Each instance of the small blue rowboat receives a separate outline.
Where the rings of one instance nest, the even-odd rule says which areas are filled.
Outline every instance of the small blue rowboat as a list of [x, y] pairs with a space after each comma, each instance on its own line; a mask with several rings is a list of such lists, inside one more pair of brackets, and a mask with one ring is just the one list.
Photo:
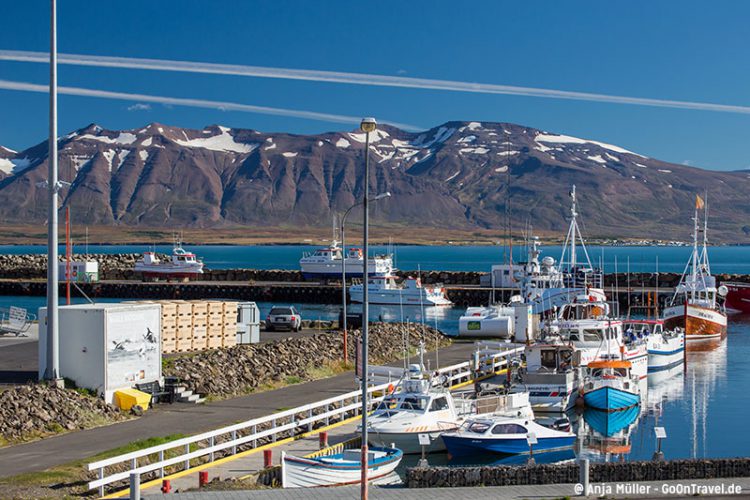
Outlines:
[[[527, 454], [531, 451], [536, 452], [565, 449], [573, 446], [576, 438], [574, 433], [547, 428], [531, 420], [520, 418], [496, 417], [468, 419], [457, 431], [442, 434], [443, 441], [451, 457], [459, 457], [484, 453], [505, 454]], [[529, 445], [530, 435], [535, 438], [536, 444]]]
[[581, 390], [585, 405], [588, 407], [610, 412], [624, 410], [640, 404], [640, 392], [636, 377], [631, 377], [630, 370], [632, 366], [629, 361], [613, 360], [600, 360], [592, 362], [587, 366], [588, 374], [584, 380]]

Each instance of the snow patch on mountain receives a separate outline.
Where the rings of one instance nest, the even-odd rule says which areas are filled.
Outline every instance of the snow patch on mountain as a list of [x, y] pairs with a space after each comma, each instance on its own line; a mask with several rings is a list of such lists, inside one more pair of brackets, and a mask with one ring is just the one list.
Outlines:
[[508, 166], [505, 166], [501, 167], [495, 168], [495, 172], [502, 173], [509, 171], [508, 170]]
[[234, 137], [229, 133], [229, 129], [225, 127], [219, 127], [221, 134], [210, 137], [184, 140], [175, 139], [175, 143], [185, 146], [223, 152], [248, 153], [252, 152], [258, 145], [254, 144], [239, 143], [235, 141]]
[[118, 152], [117, 159], [117, 164], [114, 168], [115, 170], [119, 170], [128, 155], [130, 154], [131, 150], [122, 150]]
[[145, 163], [147, 160], [149, 156], [149, 154], [147, 150], [139, 150], [139, 156], [141, 160]]
[[285, 152], [284, 151], [283, 156], [289, 158], [293, 158], [298, 156], [298, 153], [296, 152]]
[[12, 154], [16, 154], [17, 152], [11, 149], [4, 146], [0, 146], [0, 150], [3, 150], [7, 152]]
[[456, 177], [460, 174], [460, 171], [458, 171], [446, 179], [445, 180], [444, 182], [447, 182], [455, 178]]
[[79, 137], [78, 140], [82, 140], [86, 139], [101, 142], [108, 144], [112, 144], [129, 145], [133, 143], [137, 140], [137, 136], [131, 133], [127, 132], [120, 132], [116, 138], [112, 138], [105, 136], [98, 136], [90, 134], [86, 134]]
[[489, 149], [482, 147], [478, 147], [474, 148], [461, 148], [458, 152], [462, 154], [464, 153], [481, 154], [485, 154], [489, 152]]
[[344, 138], [340, 138], [335, 142], [336, 147], [343, 148], [348, 148], [351, 144], [349, 141]]
[[[370, 133], [370, 143], [376, 143], [390, 136], [389, 134], [383, 130], [377, 129], [375, 131]], [[347, 135], [353, 140], [360, 143], [365, 143], [366, 139], [366, 133], [348, 133]]]
[[640, 154], [632, 152], [620, 147], [596, 141], [578, 138], [565, 135], [557, 135], [541, 133], [534, 138], [535, 142], [574, 144], [593, 144], [612, 151], [625, 154], [630, 154], [646, 158]]
[[608, 162], [600, 155], [595, 155], [593, 156], [587, 156], [586, 159], [602, 164], [606, 164]]
[[146, 147], [148, 147], [152, 145], [152, 137], [148, 137], [148, 138], [143, 141], [142, 140], [141, 146]]
[[88, 155], [71, 155], [70, 158], [73, 164], [74, 169], [78, 172], [92, 160], [92, 157]]
[[111, 173], [113, 167], [112, 162], [113, 159], [115, 155], [115, 151], [113, 150], [107, 150], [101, 153], [104, 156], [108, 163], [108, 169]]
[[264, 148], [264, 151], [266, 151], [274, 149], [278, 146], [277, 145], [276, 143], [271, 143], [270, 145]]
[[457, 142], [457, 143], [462, 144], [470, 143], [475, 141], [478, 138], [474, 135], [471, 135], [460, 138]]

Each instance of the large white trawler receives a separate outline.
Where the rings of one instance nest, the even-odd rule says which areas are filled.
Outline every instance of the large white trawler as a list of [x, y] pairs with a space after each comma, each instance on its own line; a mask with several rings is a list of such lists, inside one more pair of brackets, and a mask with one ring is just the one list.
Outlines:
[[134, 267], [134, 271], [142, 273], [143, 281], [156, 281], [160, 279], [177, 279], [185, 281], [196, 278], [203, 274], [203, 262], [198, 259], [194, 253], [184, 250], [180, 242], [175, 240], [170, 261], [162, 261], [155, 252], [151, 251], [145, 252], [140, 260], [137, 261]]
[[[696, 196], [693, 238], [693, 250], [670, 304], [665, 310], [663, 316], [665, 328], [671, 330], [679, 328], [684, 330], [687, 348], [715, 348], [727, 332], [727, 318], [724, 306], [718, 299], [718, 295], [725, 296], [727, 291], [726, 287], [717, 288], [715, 278], [711, 274], [707, 246], [707, 207], [701, 196]], [[699, 226], [699, 209], [705, 209], [703, 228]], [[701, 231], [703, 235], [702, 247], [699, 251], [698, 238]]]
[[[318, 249], [311, 253], [305, 253], [299, 262], [301, 271], [305, 279], [321, 279], [340, 278], [342, 274], [342, 262], [346, 260], [346, 274], [350, 277], [362, 277], [364, 256], [361, 248], [350, 248], [346, 251], [340, 247], [338, 241], [333, 240], [330, 246]], [[381, 255], [368, 259], [368, 275], [380, 275], [389, 274], [394, 270], [392, 255]]]
[[[511, 298], [511, 305], [495, 304], [479, 307], [469, 307], [466, 312], [459, 320], [459, 336], [509, 338], [513, 332], [508, 326], [513, 322], [514, 310], [512, 306], [519, 304], [531, 305], [531, 314], [549, 315], [582, 293], [591, 296], [598, 300], [607, 301], [603, 288], [603, 279], [602, 272], [592, 266], [577, 220], [578, 215], [575, 184], [570, 194], [572, 200], [571, 211], [571, 220], [562, 253], [559, 267], [555, 266], [554, 258], [549, 257], [539, 260], [541, 254], [538, 238], [530, 237], [527, 242], [528, 261], [513, 268], [513, 264], [501, 266], [503, 275], [513, 276], [513, 283], [518, 283], [519, 294]], [[498, 266], [493, 266], [492, 285], [496, 283], [495, 276]], [[578, 256], [579, 249], [583, 251], [584, 261], [579, 261]]]
[[[396, 283], [396, 276], [388, 274], [371, 276], [367, 279], [368, 295], [368, 302], [372, 304], [401, 305], [449, 306], [453, 303], [447, 298], [445, 290], [441, 285], [427, 286], [422, 285], [420, 278], [407, 277], [402, 284]], [[362, 303], [364, 282], [355, 280], [349, 289], [351, 301], [355, 303]]]

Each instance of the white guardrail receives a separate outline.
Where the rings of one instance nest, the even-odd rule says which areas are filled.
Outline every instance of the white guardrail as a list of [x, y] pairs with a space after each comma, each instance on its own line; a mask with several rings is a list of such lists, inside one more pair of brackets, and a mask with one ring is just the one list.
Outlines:
[[[327, 399], [203, 433], [91, 463], [87, 467], [89, 471], [98, 471], [98, 479], [88, 483], [89, 490], [98, 488], [100, 497], [105, 495], [105, 487], [128, 479], [132, 473], [156, 475], [151, 478], [162, 478], [165, 474], [165, 468], [182, 464], [182, 471], [191, 468], [190, 460], [207, 458], [207, 463], [213, 462], [218, 452], [223, 457], [237, 454], [239, 446], [248, 445], [256, 449], [259, 440], [270, 440], [271, 443], [307, 432], [313, 432], [317, 423], [327, 426], [361, 414], [361, 391], [357, 390]], [[438, 369], [436, 373], [445, 375], [451, 386], [471, 381], [476, 368], [480, 374], [488, 374], [506, 366], [508, 357], [523, 351], [523, 347], [504, 348], [499, 350], [478, 344], [480, 348], [479, 367], [473, 367], [469, 361]], [[387, 382], [369, 387], [369, 407], [382, 400], [383, 394], [377, 396], [371, 393], [383, 393], [391, 383]], [[107, 473], [107, 467], [116, 468], [116, 472]], [[156, 458], [148, 463], [143, 463], [146, 457]], [[123, 464], [128, 468], [123, 470]]]

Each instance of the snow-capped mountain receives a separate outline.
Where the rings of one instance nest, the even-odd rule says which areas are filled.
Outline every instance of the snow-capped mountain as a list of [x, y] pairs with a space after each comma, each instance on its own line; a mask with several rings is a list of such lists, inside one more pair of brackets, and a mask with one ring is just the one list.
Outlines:
[[[711, 234], [732, 241], [749, 240], [750, 176], [742, 172], [718, 172], [662, 162], [610, 144], [547, 132], [507, 123], [450, 122], [416, 134], [384, 125], [371, 135], [371, 193], [390, 191], [393, 197], [372, 207], [378, 220], [394, 224], [466, 229], [502, 227], [509, 182], [512, 211], [517, 228], [532, 223], [537, 230], [561, 230], [566, 224], [569, 185], [576, 183], [586, 232], [592, 236], [688, 238], [694, 194], [707, 192], [711, 210]], [[117, 224], [168, 227], [299, 224], [329, 227], [333, 212], [342, 212], [362, 197], [364, 134], [359, 132], [334, 132], [315, 135], [296, 135], [212, 126], [197, 131], [153, 123], [141, 129], [114, 131], [92, 125], [59, 138], [59, 164], [63, 203], [70, 206], [75, 223], [110, 225]], [[0, 221], [7, 223], [37, 223], [46, 221], [47, 144], [43, 143], [18, 153], [0, 147]]]

